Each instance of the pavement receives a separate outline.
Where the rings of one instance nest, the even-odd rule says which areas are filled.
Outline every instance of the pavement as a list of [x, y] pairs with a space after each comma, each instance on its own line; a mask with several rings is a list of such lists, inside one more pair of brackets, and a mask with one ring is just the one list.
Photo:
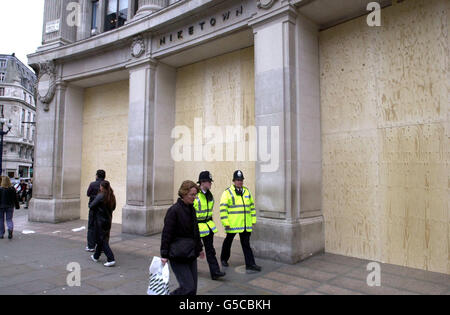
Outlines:
[[[14, 212], [15, 231], [13, 240], [0, 239], [0, 295], [146, 295], [148, 283], [148, 269], [152, 258], [159, 255], [160, 235], [145, 237], [121, 233], [121, 226], [114, 224], [111, 233], [110, 244], [116, 258], [117, 266], [110, 268], [104, 267], [102, 263], [96, 263], [90, 260], [91, 253], [85, 252], [87, 221], [80, 220], [57, 224], [49, 224], [28, 222], [28, 210], [21, 209]], [[381, 263], [381, 286], [370, 287], [367, 283], [368, 274], [367, 266], [371, 261], [326, 253], [312, 257], [295, 265], [291, 265], [257, 258], [257, 263], [263, 267], [262, 273], [246, 274], [240, 242], [236, 239], [233, 244], [230, 267], [224, 269], [228, 275], [217, 282], [210, 279], [209, 270], [206, 260], [198, 260], [199, 279], [198, 288], [198, 295], [392, 295], [414, 295], [423, 294], [450, 295], [450, 275], [430, 272]], [[66, 281], [70, 273], [66, 267], [73, 262], [78, 263], [81, 268], [81, 286], [70, 287]], [[169, 286], [172, 291], [177, 287], [176, 277], [171, 273]], [[216, 250], [219, 254], [223, 239], [216, 236], [215, 243]], [[106, 258], [102, 256], [101, 259], [104, 263]]]

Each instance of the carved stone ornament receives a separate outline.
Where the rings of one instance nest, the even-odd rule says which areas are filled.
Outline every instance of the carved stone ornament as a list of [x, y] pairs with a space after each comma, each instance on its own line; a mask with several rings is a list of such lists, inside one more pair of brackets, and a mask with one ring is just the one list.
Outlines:
[[276, 1], [277, 0], [257, 0], [257, 7], [260, 9], [270, 9]]
[[131, 47], [131, 54], [134, 58], [138, 58], [142, 56], [145, 51], [145, 44], [142, 35], [138, 35], [133, 38], [133, 41]]
[[45, 105], [44, 110], [47, 111], [49, 110], [49, 104], [52, 100], [55, 94], [56, 86], [56, 69], [55, 65], [53, 61], [49, 61], [47, 62], [38, 64], [38, 78], [35, 89], [36, 90], [37, 98]]

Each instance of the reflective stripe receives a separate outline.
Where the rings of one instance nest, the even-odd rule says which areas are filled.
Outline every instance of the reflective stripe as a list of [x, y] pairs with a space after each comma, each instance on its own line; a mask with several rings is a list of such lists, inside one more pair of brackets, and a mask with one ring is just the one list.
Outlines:
[[200, 235], [207, 234], [209, 234], [209, 229], [208, 231], [200, 232]]
[[228, 204], [220, 204], [220, 207], [228, 207]]
[[[198, 214], [206, 213], [210, 211], [208, 210], [198, 210], [197, 213]], [[199, 207], [200, 209], [200, 206]]]
[[250, 199], [250, 196], [243, 196], [246, 198]]
[[221, 219], [228, 219], [228, 216], [223, 216], [225, 217], [221, 217]]
[[227, 213], [229, 211], [225, 210], [220, 210], [221, 213]]
[[235, 208], [244, 208], [249, 206], [243, 205], [235, 205], [233, 206], [229, 206], [227, 207], [232, 209]]
[[229, 211], [229, 214], [251, 214], [251, 212], [249, 211]]
[[230, 195], [232, 199], [233, 205], [237, 204], [235, 203], [235, 199], [233, 194], [230, 188], [227, 189], [230, 194]]
[[226, 230], [228, 231], [241, 230], [248, 229], [252, 229], [252, 226], [249, 226], [245, 228], [244, 227], [230, 228]]
[[198, 210], [201, 211], [201, 202], [199, 198], [200, 197], [196, 197], [196, 199], [198, 202]]

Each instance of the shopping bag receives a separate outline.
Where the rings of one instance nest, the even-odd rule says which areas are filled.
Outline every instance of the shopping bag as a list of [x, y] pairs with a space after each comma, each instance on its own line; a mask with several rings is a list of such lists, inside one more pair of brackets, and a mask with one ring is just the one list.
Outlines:
[[148, 295], [169, 295], [169, 275], [170, 275], [168, 263], [166, 263], [163, 267], [162, 263], [161, 258], [155, 256], [153, 259], [149, 269], [150, 276], [149, 281], [147, 292]]

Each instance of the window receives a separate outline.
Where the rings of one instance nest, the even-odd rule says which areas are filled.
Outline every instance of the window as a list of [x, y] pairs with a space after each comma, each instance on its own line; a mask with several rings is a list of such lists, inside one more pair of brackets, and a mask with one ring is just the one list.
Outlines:
[[4, 105], [0, 105], [0, 117], [3, 118], [4, 118]]
[[0, 59], [0, 67], [2, 68], [6, 68], [7, 62], [7, 60], [5, 59]]
[[0, 82], [4, 82], [5, 81], [5, 77], [6, 77], [5, 73], [1, 72], [0, 73]]
[[30, 129], [31, 123], [30, 125], [31, 119], [31, 112], [28, 112], [27, 128], [27, 132], [26, 137], [29, 141], [30, 139]]
[[32, 106], [33, 103], [32, 101], [32, 97], [30, 94], [29, 97], [29, 102]]
[[26, 96], [27, 96], [25, 91], [24, 93], [23, 91], [24, 100], [26, 103]]
[[92, 11], [91, 28], [91, 34], [92, 34], [98, 30], [97, 16], [99, 7], [99, 1], [97, 0], [92, 2]]
[[[25, 120], [25, 111], [23, 108], [22, 111], [21, 122], [22, 122], [26, 121]], [[24, 134], [24, 124], [22, 123], [21, 126], [21, 135], [23, 138]]]
[[134, 6], [134, 10], [133, 15], [137, 15], [136, 14], [139, 8], [139, 0], [135, 0]]
[[127, 19], [128, 11], [128, 0], [107, 0], [106, 14], [105, 21], [105, 31], [107, 31], [120, 27], [124, 25]]
[[4, 96], [5, 94], [5, 88], [1, 87], [0, 88], [0, 96]]

